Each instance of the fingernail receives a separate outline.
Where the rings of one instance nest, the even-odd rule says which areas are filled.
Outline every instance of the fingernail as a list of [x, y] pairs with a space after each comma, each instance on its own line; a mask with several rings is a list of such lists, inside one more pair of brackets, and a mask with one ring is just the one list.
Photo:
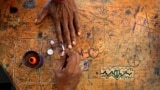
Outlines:
[[34, 22], [37, 23], [38, 20], [36, 18]]
[[71, 43], [74, 45], [76, 45], [76, 42], [74, 41]]
[[64, 56], [65, 52], [63, 51], [62, 50], [61, 56]]
[[78, 32], [78, 35], [81, 35], [81, 32]]
[[71, 49], [72, 47], [72, 45], [68, 45], [68, 48]]

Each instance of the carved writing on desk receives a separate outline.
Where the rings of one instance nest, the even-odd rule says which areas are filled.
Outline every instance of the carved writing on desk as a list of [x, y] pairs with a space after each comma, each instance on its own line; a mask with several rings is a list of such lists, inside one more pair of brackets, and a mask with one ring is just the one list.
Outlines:
[[113, 78], [117, 80], [120, 79], [129, 79], [133, 78], [134, 74], [134, 72], [133, 67], [102, 67], [101, 70], [101, 77], [104, 78], [108, 79]]

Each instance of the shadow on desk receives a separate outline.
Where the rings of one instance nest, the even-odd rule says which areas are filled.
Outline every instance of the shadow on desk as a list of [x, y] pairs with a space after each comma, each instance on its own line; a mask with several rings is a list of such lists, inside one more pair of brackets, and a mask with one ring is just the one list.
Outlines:
[[3, 68], [4, 67], [0, 66], [0, 89], [7, 90], [16, 90], [16, 89], [12, 81], [7, 73]]

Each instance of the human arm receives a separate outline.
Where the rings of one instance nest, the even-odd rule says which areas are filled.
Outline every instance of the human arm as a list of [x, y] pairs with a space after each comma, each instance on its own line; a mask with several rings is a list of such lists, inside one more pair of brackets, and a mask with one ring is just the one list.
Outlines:
[[55, 75], [56, 85], [58, 90], [75, 90], [76, 87], [79, 82], [81, 76], [81, 72], [82, 73], [80, 68], [79, 65], [80, 61], [80, 57], [78, 53], [74, 51], [67, 51], [69, 50], [65, 51], [65, 55], [63, 57], [62, 55], [55, 69]]

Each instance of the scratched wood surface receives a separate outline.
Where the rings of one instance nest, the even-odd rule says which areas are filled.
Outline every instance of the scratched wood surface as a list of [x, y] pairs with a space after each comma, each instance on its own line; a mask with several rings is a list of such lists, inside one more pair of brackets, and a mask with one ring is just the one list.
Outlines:
[[[78, 7], [80, 23], [81, 23], [82, 36], [77, 37], [77, 45], [73, 48], [79, 52], [81, 56], [81, 63], [80, 65], [83, 71], [83, 74], [80, 81], [79, 85], [77, 86], [77, 90], [160, 90], [160, 30], [160, 0], [92, 0], [75, 0]], [[55, 45], [54, 50], [54, 54], [50, 56], [45, 53], [50, 47], [49, 41], [52, 39], [57, 43], [54, 26], [49, 17], [46, 18], [41, 24], [37, 25], [34, 24], [34, 20], [37, 14], [47, 0], [0, 0], [0, 62], [7, 71], [14, 82], [18, 90], [56, 90], [54, 79], [54, 73], [53, 71], [57, 61], [59, 58], [59, 52], [60, 48]], [[44, 64], [41, 68], [37, 70], [31, 69], [23, 65], [19, 67], [23, 54], [29, 50], [34, 50], [42, 54], [45, 60]]]

